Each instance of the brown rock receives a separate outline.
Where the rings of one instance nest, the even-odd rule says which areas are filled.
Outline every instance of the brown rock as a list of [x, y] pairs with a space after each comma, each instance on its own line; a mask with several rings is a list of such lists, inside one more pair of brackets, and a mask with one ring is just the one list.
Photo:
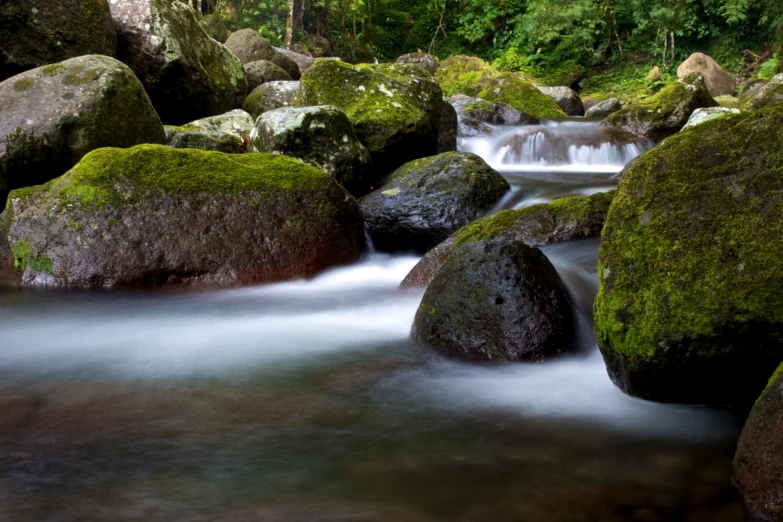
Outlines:
[[697, 52], [688, 57], [677, 69], [677, 77], [683, 78], [694, 72], [699, 73], [702, 75], [709, 91], [712, 96], [729, 95], [733, 95], [736, 90], [736, 80], [732, 77], [713, 59], [709, 56], [699, 52]]

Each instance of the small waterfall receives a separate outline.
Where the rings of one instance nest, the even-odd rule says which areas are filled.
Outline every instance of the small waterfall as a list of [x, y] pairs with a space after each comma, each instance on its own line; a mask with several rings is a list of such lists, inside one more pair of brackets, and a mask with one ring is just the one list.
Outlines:
[[654, 144], [645, 138], [617, 129], [599, 126], [593, 122], [570, 122], [550, 123], [544, 125], [504, 128], [500, 127], [490, 136], [462, 139], [459, 150], [476, 153], [481, 156], [496, 170], [521, 172], [532, 171], [540, 172], [557, 171], [561, 172], [614, 173], [619, 172], [630, 161], [650, 148]]

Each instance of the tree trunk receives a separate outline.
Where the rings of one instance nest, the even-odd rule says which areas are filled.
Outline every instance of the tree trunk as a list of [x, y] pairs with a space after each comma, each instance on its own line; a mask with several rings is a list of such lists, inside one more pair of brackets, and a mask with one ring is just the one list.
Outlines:
[[288, 0], [288, 7], [289, 9], [286, 24], [286, 29], [284, 41], [284, 44], [287, 49], [290, 49], [292, 43], [293, 33], [294, 6], [294, 0]]
[[664, 40], [663, 59], [663, 67], [664, 71], [667, 68], [666, 63], [666, 56], [667, 52], [668, 40], [666, 36], [666, 32], [664, 32], [664, 37], [663, 42]]
[[306, 8], [305, 4], [305, 0], [295, 0], [295, 4], [293, 24], [293, 28], [295, 31], [304, 32], [304, 25], [303, 21]]

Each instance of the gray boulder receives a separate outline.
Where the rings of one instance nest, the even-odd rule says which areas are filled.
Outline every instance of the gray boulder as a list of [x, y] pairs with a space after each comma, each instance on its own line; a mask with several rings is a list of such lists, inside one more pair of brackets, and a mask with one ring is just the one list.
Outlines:
[[316, 58], [311, 57], [291, 50], [277, 47], [274, 48], [278, 55], [286, 57], [296, 63], [300, 72], [300, 75], [304, 73], [315, 62]]
[[446, 239], [452, 233], [489, 211], [510, 188], [508, 182], [475, 154], [451, 152], [410, 162], [395, 171], [378, 189], [359, 200], [373, 242], [380, 251], [411, 251], [426, 252]]
[[497, 237], [463, 244], [452, 253], [427, 289], [417, 312], [411, 334], [413, 340], [433, 346], [450, 357], [482, 361], [538, 361], [572, 350], [574, 346], [574, 318], [564, 288], [554, 267], [540, 250], [506, 237]]
[[193, 10], [185, 3], [166, 0], [111, 0], [111, 12], [120, 35], [119, 58], [128, 64], [144, 85], [164, 124], [178, 125], [202, 117], [223, 113], [240, 106], [247, 93], [247, 84], [244, 71], [238, 59], [221, 44], [208, 36], [200, 26]]
[[330, 106], [295, 108], [291, 107], [272, 110], [264, 113], [258, 119], [251, 137], [251, 144], [254, 152], [266, 152], [286, 155], [300, 159], [327, 172], [352, 194], [364, 194], [368, 188], [366, 178], [372, 162], [369, 152], [358, 140], [351, 124], [346, 115], [338, 109]]
[[783, 101], [783, 73], [775, 76], [766, 83], [750, 90], [748, 94], [743, 97], [739, 107], [744, 111], [752, 111], [771, 104]]
[[568, 116], [582, 116], [586, 113], [581, 99], [575, 91], [565, 86], [552, 87], [546, 86], [537, 86], [538, 90], [545, 94], [554, 101], [563, 111]]
[[602, 119], [607, 117], [622, 109], [623, 107], [620, 101], [615, 98], [611, 98], [598, 102], [585, 111], [585, 118], [598, 118]]
[[410, 64], [419, 66], [434, 76], [439, 66], [439, 62], [438, 58], [432, 55], [424, 53], [420, 53], [411, 53], [403, 55], [396, 59], [396, 63], [403, 64]]
[[292, 81], [291, 76], [282, 69], [270, 61], [261, 60], [250, 62], [244, 65], [244, 69], [247, 77], [249, 90], [252, 92], [258, 86], [271, 81]]
[[183, 126], [165, 126], [166, 140], [169, 147], [181, 149], [185, 148], [236, 154], [244, 152], [245, 146], [243, 141], [230, 134], [187, 125]]
[[356, 262], [365, 246], [362, 216], [354, 199], [325, 172], [281, 155], [259, 154], [231, 155], [145, 144], [130, 149], [102, 149], [94, 151], [62, 177], [40, 186], [11, 192], [8, 209], [0, 216], [1, 227], [10, 244], [23, 284], [68, 287], [146, 286], [178, 283], [217, 285], [255, 284], [311, 276], [328, 267]]
[[477, 98], [461, 97], [452, 103], [458, 116], [458, 135], [464, 137], [470, 137], [491, 134], [491, 125], [529, 125], [541, 123], [539, 119], [522, 112], [504, 103], [492, 102]]
[[159, 118], [139, 81], [129, 68], [113, 58], [96, 55], [90, 55], [27, 71], [0, 83], [0, 201], [0, 209], [5, 205], [8, 190], [43, 183], [64, 173], [89, 152], [100, 147], [128, 147], [143, 143], [165, 143], [165, 134]]
[[732, 114], [739, 114], [741, 110], [732, 108], [718, 107], [712, 107], [708, 108], [701, 108], [695, 110], [682, 130], [685, 130], [697, 126], [706, 122]]
[[277, 53], [265, 38], [252, 29], [241, 29], [241, 30], [231, 33], [225, 43], [226, 48], [241, 61], [242, 66], [251, 62], [260, 61], [271, 61]]
[[246, 99], [242, 108], [255, 118], [268, 111], [284, 107], [288, 107], [294, 105], [299, 87], [299, 82], [295, 81], [273, 81], [258, 86]]
[[298, 81], [301, 77], [301, 72], [298, 64], [290, 57], [277, 51], [274, 57], [270, 61], [285, 71], [289, 75], [292, 80]]
[[712, 97], [724, 95], [733, 95], [736, 90], [737, 86], [736, 80], [730, 75], [713, 59], [709, 56], [700, 52], [697, 52], [690, 55], [677, 69], [677, 77], [683, 78], [693, 73], [697, 73], [701, 75]]
[[232, 135], [239, 140], [243, 138], [249, 138], [254, 126], [254, 119], [250, 114], [241, 109], [236, 109], [223, 114], [201, 119], [189, 123], [188, 126], [216, 132], [220, 132]]
[[115, 57], [117, 50], [117, 36], [107, 0], [63, 0], [51, 1], [29, 0], [3, 0], [0, 5], [0, 81], [30, 69], [89, 54], [98, 54]]

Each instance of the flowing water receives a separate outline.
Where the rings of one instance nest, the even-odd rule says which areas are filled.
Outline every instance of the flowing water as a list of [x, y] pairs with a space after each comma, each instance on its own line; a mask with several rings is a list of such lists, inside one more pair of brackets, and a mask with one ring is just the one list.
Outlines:
[[[0, 289], [0, 521], [205, 521], [473, 521], [477, 522], [644, 521], [741, 521], [742, 514], [730, 484], [731, 458], [741, 422], [727, 413], [709, 409], [648, 403], [625, 396], [610, 383], [591, 333], [591, 306], [596, 290], [597, 239], [552, 245], [544, 249], [568, 287], [580, 325], [580, 353], [541, 364], [478, 365], [451, 361], [407, 339], [421, 294], [397, 289], [417, 257], [371, 254], [354, 266], [334, 269], [312, 280], [229, 290], [63, 291]], [[617, 170], [649, 144], [578, 121], [532, 128], [498, 129], [494, 136], [461, 142], [460, 148], [479, 152], [503, 171], [515, 189], [500, 207], [511, 207], [612, 188]]]

